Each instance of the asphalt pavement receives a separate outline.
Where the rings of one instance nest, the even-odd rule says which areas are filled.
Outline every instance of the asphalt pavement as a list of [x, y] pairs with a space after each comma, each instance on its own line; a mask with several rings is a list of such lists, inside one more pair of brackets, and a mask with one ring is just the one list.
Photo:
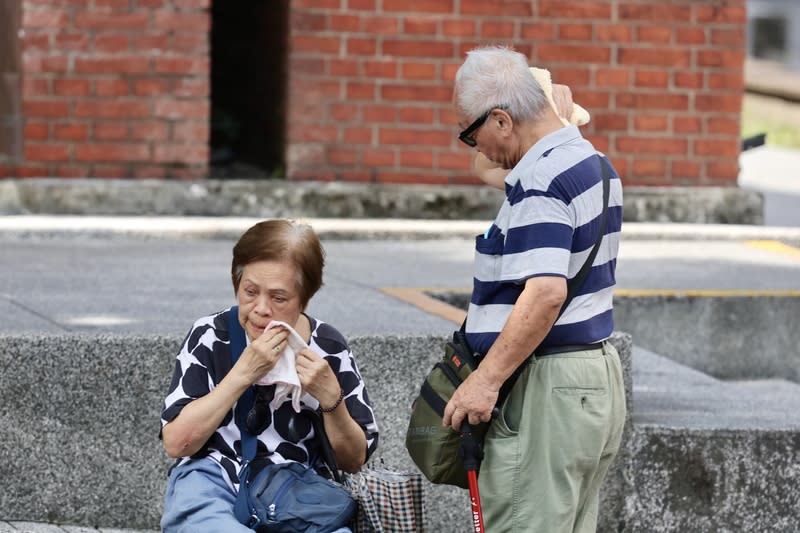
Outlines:
[[[187, 223], [185, 219], [148, 220], [150, 234], [135, 236], [98, 235], [63, 228], [78, 224], [80, 218], [50, 218], [50, 229], [39, 234], [4, 232], [0, 221], [0, 310], [5, 318], [0, 325], [1, 332], [76, 332], [184, 334], [195, 319], [235, 303], [230, 280], [231, 249], [235, 238], [167, 238], [171, 222]], [[430, 291], [468, 291], [471, 283], [472, 242], [463, 235], [464, 225], [438, 222], [427, 223], [438, 234], [437, 238], [407, 238], [396, 232], [394, 238], [375, 239], [371, 236], [380, 228], [377, 220], [363, 222], [366, 239], [329, 237], [321, 230], [326, 255], [325, 284], [310, 304], [308, 312], [334, 324], [347, 335], [402, 334], [440, 334], [452, 327], [453, 316], [433, 312], [407, 296]], [[693, 240], [666, 236], [652, 237], [652, 225], [629, 224], [624, 227], [617, 272], [618, 290], [721, 290], [738, 291], [759, 290], [788, 291], [800, 289], [800, 247], [800, 228], [740, 227], [694, 227]], [[308, 220], [313, 226], [324, 228], [327, 221]], [[244, 227], [255, 221], [239, 220]], [[143, 220], [129, 219], [132, 225]]]

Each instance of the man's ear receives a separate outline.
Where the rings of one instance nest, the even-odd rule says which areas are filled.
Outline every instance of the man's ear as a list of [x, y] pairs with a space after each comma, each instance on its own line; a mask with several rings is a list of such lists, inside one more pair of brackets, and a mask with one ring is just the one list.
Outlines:
[[497, 126], [501, 132], [510, 132], [513, 127], [513, 120], [510, 116], [506, 111], [502, 109], [497, 108], [492, 111], [491, 116], [492, 120]]

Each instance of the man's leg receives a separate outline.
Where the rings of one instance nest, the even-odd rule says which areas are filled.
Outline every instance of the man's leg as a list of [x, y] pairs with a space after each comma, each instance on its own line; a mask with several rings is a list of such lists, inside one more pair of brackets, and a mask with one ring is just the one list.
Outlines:
[[503, 409], [503, 416], [493, 422], [486, 440], [485, 455], [479, 478], [487, 532], [573, 533], [580, 504], [597, 469], [607, 441], [612, 413], [612, 399], [603, 350], [594, 350], [551, 356], [537, 360], [523, 372]]
[[596, 525], [598, 517], [599, 497], [601, 487], [607, 473], [619, 450], [626, 416], [625, 392], [620, 360], [617, 352], [611, 343], [605, 342], [604, 347], [606, 358], [606, 365], [612, 400], [612, 416], [608, 437], [596, 471], [589, 481], [578, 510], [575, 531], [581, 533], [593, 533], [596, 529]]
[[524, 403], [532, 365], [528, 365], [521, 373], [502, 408], [500, 416], [492, 421], [484, 442], [484, 455], [478, 477], [485, 531], [497, 533], [514, 531], [514, 524], [518, 523], [520, 501], [521, 447], [519, 431], [520, 420], [529, 415], [524, 412]]

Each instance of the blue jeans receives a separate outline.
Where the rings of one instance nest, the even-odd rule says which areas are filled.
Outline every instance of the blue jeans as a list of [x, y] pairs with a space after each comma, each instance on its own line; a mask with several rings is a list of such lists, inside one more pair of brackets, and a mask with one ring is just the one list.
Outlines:
[[[230, 533], [244, 533], [252, 531], [239, 522], [232, 511], [237, 495], [223, 479], [221, 467], [214, 459], [204, 458], [191, 461], [174, 469], [170, 474], [166, 491], [161, 526], [163, 533], [204, 533], [214, 531]], [[351, 533], [350, 529], [342, 528], [331, 533]]]

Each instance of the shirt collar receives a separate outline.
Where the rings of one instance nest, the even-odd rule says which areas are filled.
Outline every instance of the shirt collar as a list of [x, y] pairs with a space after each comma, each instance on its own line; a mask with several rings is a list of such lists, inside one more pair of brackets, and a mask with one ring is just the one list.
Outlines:
[[571, 125], [559, 129], [548, 134], [543, 137], [533, 145], [507, 175], [505, 181], [507, 190], [515, 185], [528, 168], [532, 166], [548, 152], [556, 147], [581, 138], [580, 132], [577, 126]]

